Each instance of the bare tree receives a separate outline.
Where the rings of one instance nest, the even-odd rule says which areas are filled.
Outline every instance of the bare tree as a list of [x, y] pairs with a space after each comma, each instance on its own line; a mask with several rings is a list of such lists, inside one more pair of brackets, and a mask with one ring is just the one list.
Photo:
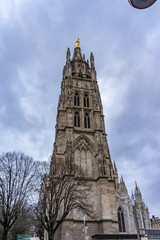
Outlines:
[[68, 174], [68, 168], [63, 163], [59, 163], [53, 171], [51, 171], [49, 175], [45, 175], [42, 183], [39, 201], [37, 208], [37, 217], [44, 229], [47, 231], [49, 240], [53, 240], [56, 231], [65, 219], [69, 213], [73, 210], [79, 210], [92, 218], [92, 207], [88, 192], [91, 191], [91, 187], [87, 181], [82, 170], [76, 165], [72, 166], [72, 170], [73, 168], [72, 174]]
[[7, 240], [8, 233], [21, 213], [28, 203], [29, 198], [34, 195], [35, 186], [37, 179], [37, 171], [38, 162], [34, 162], [32, 158], [28, 156], [24, 155], [24, 153], [18, 152], [9, 152], [4, 154], [0, 155], [0, 224], [2, 227], [2, 240]]
[[16, 240], [18, 234], [33, 234], [35, 232], [36, 226], [36, 220], [34, 212], [34, 209], [32, 205], [27, 205], [21, 212], [14, 224], [10, 230], [8, 235], [10, 240]]

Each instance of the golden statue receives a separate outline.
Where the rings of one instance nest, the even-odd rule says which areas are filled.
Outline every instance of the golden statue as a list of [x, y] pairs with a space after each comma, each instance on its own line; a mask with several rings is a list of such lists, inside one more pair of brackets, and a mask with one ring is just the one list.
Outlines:
[[76, 43], [76, 47], [80, 48], [79, 47], [79, 42], [80, 44], [79, 38], [77, 38]]

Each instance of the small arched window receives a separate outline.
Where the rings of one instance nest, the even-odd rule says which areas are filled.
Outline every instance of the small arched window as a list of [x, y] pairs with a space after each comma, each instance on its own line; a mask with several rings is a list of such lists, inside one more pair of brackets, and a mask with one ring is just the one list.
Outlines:
[[85, 113], [84, 122], [84, 127], [86, 128], [90, 128], [90, 117], [88, 113]]
[[79, 113], [80, 112], [76, 111], [74, 117], [74, 126], [76, 127], [80, 127], [80, 118]]
[[76, 106], [80, 106], [79, 101], [79, 93], [77, 91], [74, 96], [74, 105]]
[[118, 216], [119, 231], [120, 232], [125, 232], [125, 225], [124, 218], [123, 209], [122, 211], [121, 207], [119, 207], [117, 212]]
[[89, 107], [89, 98], [87, 92], [84, 96], [84, 107]]

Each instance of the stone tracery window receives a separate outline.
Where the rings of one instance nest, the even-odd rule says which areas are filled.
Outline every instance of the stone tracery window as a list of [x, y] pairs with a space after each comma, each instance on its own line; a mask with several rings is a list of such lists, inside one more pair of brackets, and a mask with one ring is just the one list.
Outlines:
[[84, 122], [84, 127], [86, 128], [90, 128], [90, 117], [88, 113], [85, 113]]
[[74, 157], [76, 165], [80, 166], [83, 169], [85, 176], [92, 176], [93, 172], [92, 158], [92, 154], [91, 150], [93, 146], [91, 144], [89, 140], [90, 139], [85, 138], [81, 137], [83, 138], [79, 138], [75, 145], [75, 143], [73, 143], [73, 145], [75, 149], [74, 153]]
[[74, 105], [76, 106], [80, 106], [79, 95], [79, 93], [77, 91], [74, 96]]
[[89, 107], [89, 97], [87, 93], [85, 93], [84, 96], [84, 107]]
[[74, 117], [74, 126], [76, 127], [80, 127], [80, 118], [79, 113], [80, 112], [76, 111]]
[[125, 232], [125, 227], [124, 216], [123, 211], [121, 207], [119, 207], [117, 212], [118, 216], [119, 230], [119, 232]]

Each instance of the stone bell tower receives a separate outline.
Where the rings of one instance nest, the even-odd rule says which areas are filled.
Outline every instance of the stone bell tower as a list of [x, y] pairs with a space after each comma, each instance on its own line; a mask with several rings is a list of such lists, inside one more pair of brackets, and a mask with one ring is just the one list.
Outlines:
[[[91, 197], [94, 204], [95, 219], [87, 218], [86, 226], [87, 232], [87, 238], [96, 233], [118, 233], [118, 228], [117, 213], [115, 193], [115, 172], [113, 168], [110, 156], [105, 129], [103, 110], [96, 74], [94, 58], [93, 53], [90, 54], [90, 62], [85, 59], [85, 55], [81, 53], [81, 49], [79, 46], [79, 39], [77, 39], [72, 59], [69, 47], [66, 56], [66, 64], [63, 70], [63, 77], [61, 85], [61, 92], [58, 105], [57, 114], [55, 139], [53, 155], [56, 162], [63, 161], [69, 165], [73, 162], [81, 166], [85, 173], [85, 176], [92, 185], [93, 192]], [[72, 213], [66, 220], [57, 231], [56, 240], [72, 240], [83, 239], [83, 217], [81, 213]]]

